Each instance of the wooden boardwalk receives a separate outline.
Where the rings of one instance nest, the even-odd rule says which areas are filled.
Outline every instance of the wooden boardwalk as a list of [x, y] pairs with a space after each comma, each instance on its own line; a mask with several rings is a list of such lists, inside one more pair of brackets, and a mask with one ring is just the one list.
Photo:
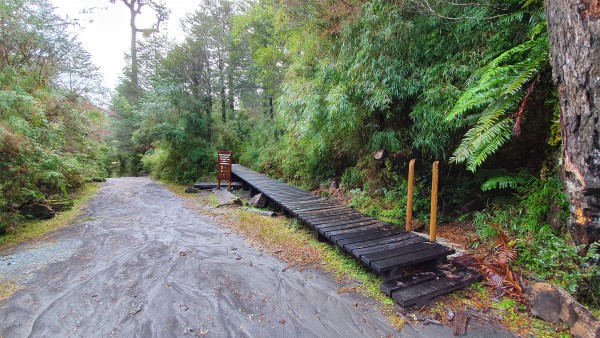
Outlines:
[[[478, 277], [473, 275], [472, 271], [461, 267], [454, 267], [447, 273], [439, 269], [446, 261], [446, 257], [456, 251], [436, 242], [431, 242], [425, 237], [412, 232], [407, 232], [397, 226], [381, 221], [343, 205], [311, 194], [301, 189], [268, 177], [240, 165], [234, 164], [231, 169], [235, 179], [241, 182], [253, 192], [260, 193], [267, 197], [271, 205], [282, 209], [288, 214], [298, 219], [313, 230], [319, 240], [328, 241], [336, 245], [384, 278], [382, 290], [404, 306], [423, 303], [436, 296], [470, 284]], [[419, 266], [422, 271], [407, 277], [403, 272], [405, 268]]]

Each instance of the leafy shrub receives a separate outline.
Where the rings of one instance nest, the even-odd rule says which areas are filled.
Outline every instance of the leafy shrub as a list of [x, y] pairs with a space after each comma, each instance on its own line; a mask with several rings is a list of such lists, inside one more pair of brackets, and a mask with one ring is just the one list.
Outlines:
[[562, 184], [557, 178], [550, 178], [543, 180], [523, 173], [518, 176], [495, 178], [485, 183], [483, 187], [513, 187], [520, 202], [516, 205], [495, 205], [485, 212], [478, 212], [474, 214], [474, 223], [480, 236], [484, 240], [491, 240], [498, 237], [500, 231], [507, 231], [514, 236], [514, 245], [518, 251], [518, 255], [514, 265], [531, 272], [535, 273], [538, 277], [554, 281], [580, 298], [598, 307], [600, 298], [600, 269], [597, 250], [590, 249], [588, 255], [583, 257], [579, 255], [582, 248], [572, 244], [564, 227], [554, 229], [546, 220], [552, 204], [558, 205], [560, 219], [564, 225], [568, 212], [568, 204], [565, 196], [562, 191]]

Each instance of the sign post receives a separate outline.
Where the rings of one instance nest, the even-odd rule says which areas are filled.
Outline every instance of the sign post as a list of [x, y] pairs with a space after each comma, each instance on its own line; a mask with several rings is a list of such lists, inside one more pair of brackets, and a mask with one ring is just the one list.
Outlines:
[[228, 189], [231, 189], [231, 176], [232, 156], [232, 152], [222, 151], [218, 151], [218, 189], [220, 189], [221, 184], [221, 180], [228, 180]]

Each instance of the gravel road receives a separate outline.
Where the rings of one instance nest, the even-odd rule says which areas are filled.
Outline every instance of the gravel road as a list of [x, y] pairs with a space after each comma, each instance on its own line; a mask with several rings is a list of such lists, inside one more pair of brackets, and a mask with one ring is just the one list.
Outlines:
[[[319, 270], [299, 271], [285, 268], [286, 264], [248, 245], [244, 239], [215, 223], [212, 219], [184, 206], [186, 202], [149, 178], [117, 178], [105, 183], [79, 222], [34, 243], [27, 243], [0, 254], [0, 282], [13, 281], [25, 287], [7, 300], [0, 302], [0, 337], [169, 337], [173, 336], [240, 337], [378, 337], [399, 335], [369, 300], [348, 293], [337, 294], [338, 284], [327, 274]], [[447, 327], [429, 326], [417, 334], [408, 327], [401, 333], [402, 337], [452, 336]]]

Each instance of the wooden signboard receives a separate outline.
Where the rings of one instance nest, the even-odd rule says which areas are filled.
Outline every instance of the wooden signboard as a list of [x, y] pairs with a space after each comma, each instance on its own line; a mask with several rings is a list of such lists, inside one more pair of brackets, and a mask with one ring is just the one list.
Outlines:
[[231, 176], [232, 154], [231, 150], [228, 152], [224, 151], [218, 151], [218, 188], [220, 189], [221, 180], [228, 180], [228, 188], [231, 188]]

